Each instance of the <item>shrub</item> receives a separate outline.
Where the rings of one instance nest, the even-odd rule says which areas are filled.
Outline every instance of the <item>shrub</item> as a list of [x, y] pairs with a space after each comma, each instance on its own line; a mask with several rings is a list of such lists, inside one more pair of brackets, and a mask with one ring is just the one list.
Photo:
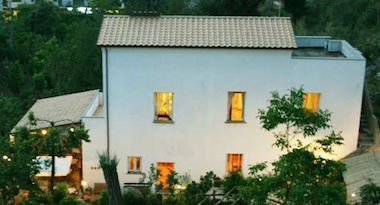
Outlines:
[[109, 205], [109, 198], [107, 190], [103, 190], [100, 194], [100, 197], [98, 201], [97, 200], [97, 205]]
[[377, 185], [371, 181], [369, 181], [369, 183], [365, 185], [360, 188], [360, 195], [362, 199], [361, 204], [366, 205], [376, 205], [380, 204], [380, 186]]

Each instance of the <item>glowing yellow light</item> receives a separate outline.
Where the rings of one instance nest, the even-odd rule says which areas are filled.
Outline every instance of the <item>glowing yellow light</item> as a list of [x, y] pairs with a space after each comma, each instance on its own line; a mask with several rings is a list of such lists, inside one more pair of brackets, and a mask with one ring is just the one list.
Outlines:
[[87, 187], [88, 185], [89, 184], [85, 181], [81, 181], [81, 185], [84, 187]]
[[75, 130], [75, 128], [71, 127], [70, 130], [72, 132], [76, 131]]
[[46, 135], [47, 134], [47, 130], [45, 129], [44, 128], [41, 132], [42, 135]]
[[15, 140], [15, 136], [11, 134], [12, 135], [9, 135], [10, 142], [12, 142], [12, 144]]
[[8, 158], [9, 163], [11, 160], [11, 158]]
[[356, 193], [352, 193], [351, 195], [352, 197], [356, 197]]
[[3, 158], [5, 160], [9, 159], [8, 158], [8, 156], [4, 155]]

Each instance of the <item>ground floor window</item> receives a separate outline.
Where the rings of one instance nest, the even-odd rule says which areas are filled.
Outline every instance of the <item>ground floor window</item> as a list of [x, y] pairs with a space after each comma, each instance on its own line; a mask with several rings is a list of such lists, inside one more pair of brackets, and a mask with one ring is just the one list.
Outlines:
[[128, 173], [134, 173], [141, 172], [141, 157], [131, 156], [129, 156], [128, 159]]
[[157, 168], [160, 172], [160, 174], [157, 180], [157, 183], [162, 185], [163, 188], [166, 188], [168, 186], [167, 181], [168, 176], [171, 174], [174, 169], [174, 163], [172, 162], [158, 162], [157, 164]]
[[242, 169], [242, 158], [243, 154], [231, 153], [229, 154], [227, 154], [226, 170], [228, 174], [229, 173], [239, 171]]

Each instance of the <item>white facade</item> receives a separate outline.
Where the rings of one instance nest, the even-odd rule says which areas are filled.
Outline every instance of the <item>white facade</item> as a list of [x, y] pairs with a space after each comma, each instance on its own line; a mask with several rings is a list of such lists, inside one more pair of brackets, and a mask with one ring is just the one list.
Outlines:
[[[281, 154], [279, 149], [272, 146], [274, 139], [272, 133], [262, 130], [258, 117], [258, 109], [266, 107], [271, 96], [270, 92], [276, 90], [283, 94], [287, 93], [290, 88], [303, 86], [306, 92], [321, 92], [320, 109], [327, 109], [332, 112], [331, 123], [336, 131], [341, 131], [344, 138], [344, 145], [337, 148], [335, 158], [341, 158], [355, 150], [357, 146], [365, 66], [365, 59], [345, 41], [338, 41], [340, 50], [346, 57], [292, 57], [293, 49], [239, 49], [217, 48], [171, 48], [103, 47], [103, 85], [104, 117], [85, 117], [83, 121], [90, 132], [92, 143], [83, 145], [84, 178], [91, 186], [96, 182], [104, 182], [101, 169], [90, 169], [97, 166], [97, 153], [107, 150], [106, 115], [107, 99], [108, 95], [109, 143], [111, 154], [115, 154], [120, 160], [118, 171], [121, 184], [128, 182], [137, 182], [141, 175], [127, 173], [128, 165], [127, 156], [141, 156], [142, 172], [148, 172], [150, 164], [161, 162], [174, 162], [176, 171], [181, 174], [188, 173], [195, 180], [208, 171], [213, 171], [222, 178], [226, 173], [226, 154], [231, 153], [243, 153], [242, 173], [247, 175], [249, 165], [261, 162], [274, 160]], [[173, 103], [173, 123], [154, 123], [154, 92], [174, 92]], [[244, 113], [245, 123], [226, 123], [227, 115], [227, 95], [229, 91], [246, 91]], [[317, 134], [321, 137], [326, 131]], [[326, 39], [321, 43], [327, 43]]]

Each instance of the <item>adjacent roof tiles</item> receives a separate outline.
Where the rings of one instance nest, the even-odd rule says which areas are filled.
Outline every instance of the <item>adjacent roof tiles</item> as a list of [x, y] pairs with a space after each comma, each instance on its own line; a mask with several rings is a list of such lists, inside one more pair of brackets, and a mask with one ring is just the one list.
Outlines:
[[141, 16], [105, 15], [103, 21], [97, 44], [100, 46], [117, 46], [140, 47], [214, 47], [237, 48], [297, 48], [290, 18], [286, 17], [259, 17], [215, 16]]
[[[76, 123], [80, 123], [81, 117], [87, 110], [87, 108], [90, 104], [99, 91], [97, 90], [92, 90], [90, 91], [82, 92], [59, 96], [41, 99], [37, 100], [33, 105], [23, 117], [17, 124], [16, 127], [21, 126], [30, 126], [28, 116], [30, 111], [34, 113], [35, 118], [57, 122], [56, 124], [57, 126], [62, 125]], [[31, 127], [31, 129], [37, 129], [49, 127], [51, 125], [47, 122], [38, 121], [36, 126]]]

